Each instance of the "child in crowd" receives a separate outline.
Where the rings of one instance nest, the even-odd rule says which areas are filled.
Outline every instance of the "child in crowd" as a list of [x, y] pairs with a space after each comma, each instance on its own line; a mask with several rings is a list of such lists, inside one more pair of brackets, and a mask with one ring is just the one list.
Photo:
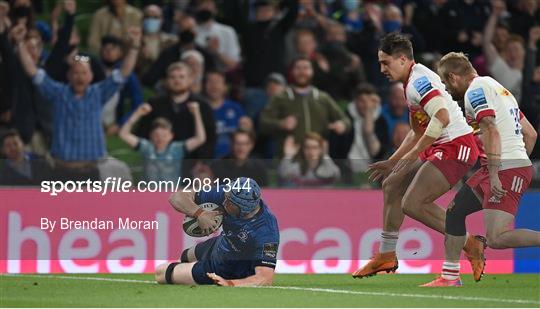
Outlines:
[[120, 138], [130, 146], [140, 152], [144, 162], [144, 178], [148, 181], [158, 181], [162, 180], [171, 181], [177, 181], [181, 174], [181, 167], [182, 161], [186, 153], [194, 150], [206, 141], [206, 135], [198, 103], [196, 102], [189, 102], [188, 107], [195, 120], [195, 135], [184, 141], [173, 141], [174, 136], [171, 123], [168, 119], [161, 117], [155, 119], [152, 124], [150, 134], [150, 140], [138, 137], [131, 132], [134, 124], [142, 117], [148, 114], [152, 111], [152, 107], [147, 103], [142, 104], [122, 127], [119, 133]]

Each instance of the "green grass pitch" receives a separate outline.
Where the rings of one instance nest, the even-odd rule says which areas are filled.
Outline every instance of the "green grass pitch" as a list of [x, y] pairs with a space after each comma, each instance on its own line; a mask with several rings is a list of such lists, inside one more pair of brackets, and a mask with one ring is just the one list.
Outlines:
[[213, 286], [162, 286], [152, 283], [153, 276], [146, 274], [105, 274], [95, 275], [78, 274], [74, 275], [0, 275], [0, 307], [540, 307], [540, 275], [486, 275], [480, 283], [473, 282], [470, 275], [463, 276], [464, 286], [460, 288], [421, 288], [416, 286], [434, 278], [434, 275], [381, 275], [374, 277], [356, 280], [347, 275], [277, 275], [273, 287], [265, 288], [229, 288]]

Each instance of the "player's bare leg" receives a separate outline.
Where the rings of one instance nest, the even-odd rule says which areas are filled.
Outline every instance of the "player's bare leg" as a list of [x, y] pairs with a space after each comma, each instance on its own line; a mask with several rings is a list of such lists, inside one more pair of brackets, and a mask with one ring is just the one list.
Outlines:
[[514, 216], [507, 212], [494, 209], [484, 209], [484, 216], [487, 232], [487, 240], [488, 246], [494, 249], [500, 249], [524, 247], [540, 246], [540, 232], [526, 229], [517, 229], [513, 230], [509, 229], [509, 225], [514, 221]]
[[160, 265], [156, 268], [155, 275], [155, 279], [157, 283], [162, 284], [176, 284], [191, 285], [195, 285], [196, 283], [193, 278], [192, 273], [192, 269], [196, 262], [185, 263], [181, 263], [175, 262], [173, 263], [165, 263]]
[[466, 228], [466, 217], [471, 214], [476, 212], [482, 210], [482, 198], [465, 183], [458, 192], [453, 200], [447, 209], [445, 219], [445, 260], [443, 264], [441, 276], [435, 280], [421, 286], [426, 287], [461, 286], [460, 275], [460, 254], [462, 249], [465, 250], [465, 254], [471, 265], [475, 281], [480, 281], [484, 270], [485, 264], [484, 250], [486, 246], [484, 237], [467, 235]]
[[423, 223], [427, 226], [441, 233], [445, 232], [445, 210], [433, 202], [451, 189], [451, 186], [446, 178], [437, 167], [428, 161], [421, 166], [407, 190], [403, 199], [402, 205], [404, 213], [414, 219]]
[[401, 208], [402, 195], [406, 192], [408, 185], [421, 165], [420, 161], [411, 164], [397, 173], [392, 173], [384, 180], [383, 185], [384, 204], [383, 213], [383, 231], [381, 235], [381, 241], [379, 251], [367, 264], [353, 273], [353, 278], [361, 278], [374, 275], [380, 271], [393, 272], [397, 269], [398, 265], [396, 253], [396, 246], [398, 238], [398, 233], [404, 219], [404, 215]]

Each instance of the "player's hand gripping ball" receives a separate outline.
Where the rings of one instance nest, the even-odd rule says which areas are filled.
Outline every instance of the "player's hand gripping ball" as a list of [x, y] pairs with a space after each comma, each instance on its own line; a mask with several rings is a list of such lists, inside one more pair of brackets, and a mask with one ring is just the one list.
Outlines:
[[219, 209], [219, 205], [212, 203], [204, 203], [198, 206], [207, 212], [210, 212], [213, 217], [214, 223], [213, 228], [207, 234], [199, 225], [199, 221], [197, 218], [186, 216], [183, 222], [183, 229], [186, 234], [193, 237], [203, 237], [211, 234], [221, 227], [223, 218], [223, 215], [220, 213], [216, 213]]

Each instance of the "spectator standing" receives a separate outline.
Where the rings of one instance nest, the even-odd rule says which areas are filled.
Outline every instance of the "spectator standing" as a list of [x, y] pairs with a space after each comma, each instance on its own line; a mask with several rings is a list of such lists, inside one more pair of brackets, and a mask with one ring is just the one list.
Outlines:
[[280, 73], [285, 73], [285, 36], [294, 24], [298, 11], [298, 5], [297, 1], [287, 0], [283, 2], [282, 14], [278, 14], [278, 10], [271, 1], [265, 0], [256, 0], [254, 4], [255, 10], [255, 21], [246, 21], [247, 8], [243, 10], [239, 8], [236, 10], [236, 14], [242, 14], [236, 18], [243, 43], [242, 50], [244, 54], [243, 67], [246, 87], [244, 97], [247, 114], [252, 118], [262, 110], [266, 101], [266, 97], [263, 89], [265, 78], [272, 72], [276, 71]]
[[136, 70], [139, 75], [147, 71], [154, 61], [156, 61], [162, 50], [175, 44], [178, 40], [177, 36], [162, 31], [163, 17], [163, 12], [161, 8], [154, 4], [152, 4], [145, 7], [143, 11], [144, 16], [143, 19], [143, 30], [142, 49], [137, 62]]
[[[143, 100], [142, 93], [142, 89], [136, 74], [132, 72], [127, 78], [123, 88], [113, 95], [104, 106], [103, 110], [102, 121], [108, 135], [116, 135], [120, 127], [127, 119], [132, 112], [136, 110]], [[114, 70], [120, 68], [122, 64], [124, 49], [122, 40], [113, 36], [107, 36], [102, 37], [100, 55], [100, 59], [106, 76], [110, 76]], [[125, 116], [125, 102], [128, 98], [130, 102], [130, 112]]]
[[199, 51], [195, 50], [188, 50], [183, 52], [181, 56], [180, 60], [188, 65], [192, 71], [193, 81], [191, 88], [191, 91], [196, 94], [200, 94], [203, 89], [203, 81], [205, 69], [204, 57]]
[[173, 141], [173, 137], [172, 125], [169, 120], [159, 117], [153, 120], [150, 133], [150, 140], [144, 138], [140, 138], [131, 133], [133, 125], [142, 117], [148, 114], [152, 111], [151, 105], [144, 103], [135, 111], [129, 119], [122, 127], [119, 134], [120, 138], [131, 147], [139, 151], [143, 159], [144, 171], [144, 176], [147, 181], [171, 181], [176, 182], [181, 176], [182, 166], [182, 161], [186, 152], [190, 152], [204, 143], [206, 139], [206, 135], [198, 103], [192, 102], [187, 104], [187, 108], [194, 118], [195, 128], [194, 126], [195, 135], [184, 141]]
[[24, 145], [21, 137], [15, 129], [12, 129], [3, 134], [1, 142], [2, 148], [2, 152], [6, 159], [0, 172], [0, 185], [21, 186], [39, 185], [41, 181], [49, 179], [52, 175], [52, 169], [45, 158], [29, 152], [24, 151]]
[[149, 137], [152, 123], [156, 118], [161, 117], [168, 119], [173, 125], [174, 140], [179, 141], [185, 141], [195, 135], [193, 114], [189, 112], [187, 103], [194, 102], [198, 102], [206, 134], [206, 142], [185, 157], [188, 161], [184, 160], [182, 175], [187, 178], [197, 160], [212, 159], [214, 155], [214, 149], [216, 141], [216, 130], [213, 112], [209, 104], [201, 97], [192, 93], [191, 88], [193, 81], [193, 76], [190, 68], [186, 63], [178, 62], [169, 66], [165, 83], [166, 94], [159, 95], [149, 100], [153, 111], [142, 119], [137, 135], [145, 138]]
[[316, 36], [312, 31], [305, 29], [300, 29], [295, 32], [295, 49], [297, 57], [301, 57], [310, 58], [314, 72], [313, 83], [316, 86], [324, 90], [324, 87], [332, 83], [331, 77], [329, 73], [330, 69], [330, 64], [328, 60], [318, 49], [318, 42]]
[[260, 129], [262, 133], [273, 135], [274, 140], [280, 148], [277, 153], [281, 158], [282, 154], [282, 147], [285, 137], [292, 134], [296, 140], [302, 141], [306, 134], [310, 132], [318, 133], [323, 136], [328, 136], [331, 131], [339, 135], [344, 134], [350, 127], [350, 122], [332, 98], [326, 93], [311, 85], [311, 81], [313, 77], [313, 68], [310, 60], [306, 58], [299, 58], [293, 62], [291, 72], [293, 80], [292, 87], [288, 88], [283, 92], [271, 98], [270, 103], [266, 106], [261, 115], [260, 122]]
[[492, 76], [511, 92], [519, 103], [521, 100], [521, 96], [523, 76], [523, 72], [525, 53], [523, 37], [515, 35], [511, 35], [508, 39], [504, 48], [500, 55], [493, 43], [493, 39], [498, 18], [501, 17], [506, 10], [506, 3], [502, 0], [494, 0], [492, 3], [492, 12], [485, 26], [483, 41], [483, 50], [489, 72]]
[[195, 14], [197, 22], [196, 38], [196, 42], [199, 46], [203, 47], [213, 55], [214, 55], [218, 62], [218, 69], [229, 71], [235, 69], [238, 65], [240, 61], [241, 52], [237, 35], [235, 31], [232, 27], [223, 24], [216, 21], [215, 18], [217, 11], [216, 5], [214, 0], [200, 0], [197, 5]]
[[177, 43], [169, 47], [162, 50], [157, 59], [142, 76], [141, 80], [143, 84], [148, 87], [155, 87], [162, 79], [166, 78], [168, 67], [174, 63], [182, 60], [182, 56], [186, 51], [195, 50], [203, 55], [204, 61], [204, 66], [205, 70], [213, 70], [216, 66], [214, 57], [202, 47], [196, 44], [196, 22], [193, 16], [192, 16], [186, 14], [181, 17], [180, 22], [181, 29], [178, 35], [179, 39]]
[[528, 39], [529, 29], [535, 26], [540, 26], [540, 3], [536, 0], [517, 0], [517, 10], [512, 11], [512, 16], [510, 19], [510, 24], [513, 32], [519, 35], [525, 39]]
[[212, 108], [216, 124], [217, 143], [216, 141], [214, 158], [220, 158], [231, 153], [231, 134], [235, 132], [238, 128], [248, 131], [253, 130], [253, 124], [250, 118], [246, 116], [244, 109], [236, 102], [226, 98], [227, 88], [226, 82], [224, 74], [218, 71], [207, 72], [205, 86], [205, 93]]
[[102, 107], [123, 85], [126, 79], [131, 73], [135, 65], [140, 46], [141, 32], [139, 28], [130, 28], [128, 32], [131, 43], [129, 50], [120, 69], [115, 71], [106, 79], [98, 83], [91, 85], [92, 75], [88, 58], [77, 56], [68, 73], [69, 84], [65, 84], [52, 80], [43, 69], [39, 69], [33, 60], [23, 39], [25, 32], [25, 28], [20, 28], [15, 32], [14, 37], [18, 45], [19, 57], [27, 74], [32, 78], [34, 84], [45, 98], [51, 102], [54, 111], [52, 148], [51, 153], [55, 161], [55, 178], [62, 180], [73, 179], [100, 179], [96, 161], [106, 155], [105, 140], [101, 121]]
[[112, 35], [124, 39], [127, 37], [128, 29], [131, 27], [141, 27], [143, 14], [140, 10], [126, 3], [126, 0], [107, 0], [107, 5], [99, 9], [92, 17], [89, 33], [88, 42], [88, 46], [93, 53], [97, 54], [100, 49], [100, 43], [103, 36], [108, 35]]
[[278, 167], [278, 172], [280, 179], [284, 186], [307, 187], [319, 187], [331, 185], [340, 180], [340, 171], [338, 167], [328, 155], [326, 147], [326, 141], [317, 133], [310, 132], [306, 134], [301, 147], [296, 144], [294, 139], [291, 135], [285, 139], [283, 148], [285, 154]]
[[266, 166], [262, 161], [251, 156], [252, 151], [255, 144], [255, 136], [253, 131], [248, 131], [241, 129], [239, 129], [232, 133], [232, 150], [230, 154], [214, 161], [210, 166], [214, 176], [222, 181], [225, 178], [235, 179], [242, 177], [246, 177], [254, 179], [260, 186], [264, 186], [268, 185], [268, 174]]
[[454, 0], [447, 3], [443, 8], [441, 15], [441, 19], [437, 22], [444, 25], [443, 31], [439, 34], [444, 40], [442, 48], [442, 53], [458, 50], [462, 51], [468, 54], [473, 58], [481, 54], [482, 50], [483, 32], [483, 28], [489, 16], [489, 1], [485, 0]]
[[362, 63], [359, 57], [347, 49], [346, 44], [347, 37], [344, 26], [336, 22], [331, 22], [326, 29], [326, 41], [321, 52], [328, 61], [328, 77], [320, 87], [330, 95], [334, 99], [338, 101], [346, 101], [351, 99], [352, 95], [351, 89], [356, 85], [365, 81], [365, 75]]
[[[30, 77], [24, 72], [23, 65], [15, 53], [15, 49], [10, 42], [5, 19], [0, 20], [0, 57], [3, 63], [3, 70], [2, 74], [6, 76], [5, 86], [9, 89], [9, 96], [0, 99], [6, 100], [4, 113], [7, 126], [15, 128], [25, 144], [30, 144], [37, 131], [42, 134], [45, 143], [39, 146], [39, 153], [45, 154], [51, 139], [52, 132], [52, 113], [48, 105], [48, 101], [34, 86]], [[35, 67], [39, 66], [39, 60], [42, 48], [42, 42], [39, 36], [31, 36], [26, 35], [24, 24], [19, 24], [11, 29], [10, 36], [15, 37], [23, 41], [25, 45], [29, 47], [29, 59]]]

